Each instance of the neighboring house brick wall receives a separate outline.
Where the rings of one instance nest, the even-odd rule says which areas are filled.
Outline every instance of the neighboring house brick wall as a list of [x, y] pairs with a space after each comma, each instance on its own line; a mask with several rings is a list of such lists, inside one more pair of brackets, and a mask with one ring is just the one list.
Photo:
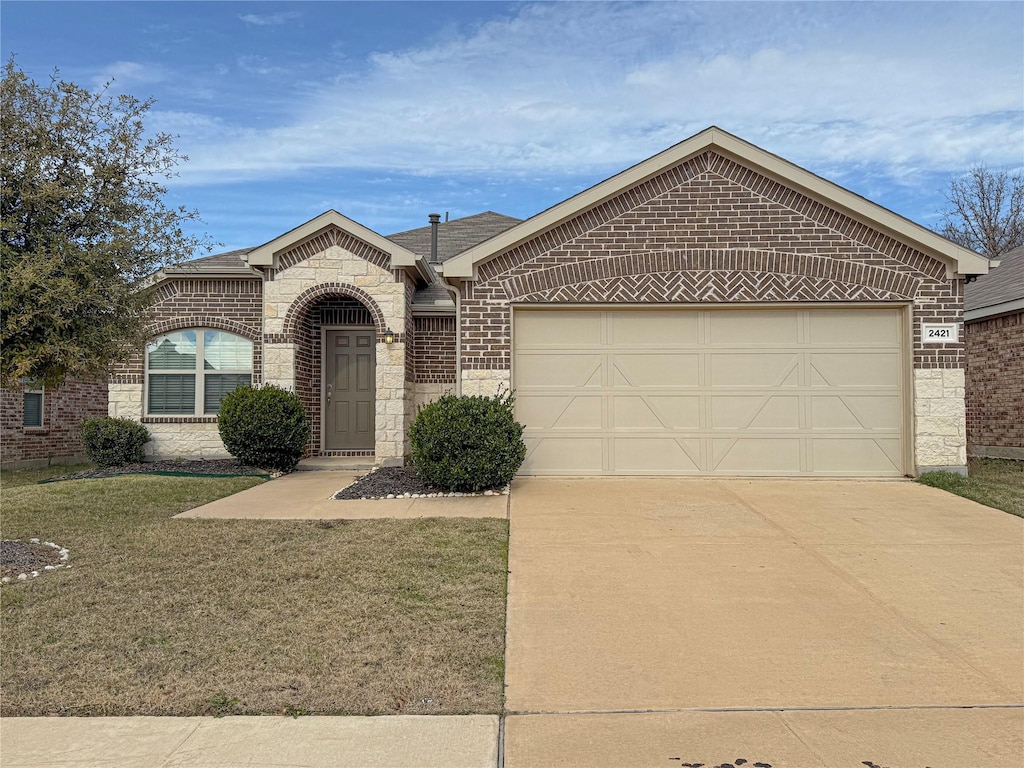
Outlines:
[[[189, 277], [168, 279], [159, 288], [150, 323], [151, 337], [186, 328], [205, 327], [229, 331], [253, 341], [254, 355], [253, 382], [261, 382], [263, 363], [262, 323], [262, 281], [258, 278], [209, 278]], [[155, 457], [223, 457], [228, 455], [219, 436], [215, 417], [174, 416], [144, 417], [144, 350], [138, 350], [129, 361], [114, 368], [110, 379], [108, 408], [110, 416], [131, 418], [144, 423], [154, 439], [146, 445], [147, 455]]]
[[967, 391], [967, 446], [969, 455], [1024, 459], [1024, 311], [1012, 314], [970, 322], [965, 326], [968, 360], [966, 381]]
[[22, 391], [0, 390], [0, 425], [2, 429], [0, 462], [5, 466], [30, 466], [84, 459], [85, 454], [80, 435], [81, 424], [85, 419], [98, 418], [106, 415], [107, 381], [89, 382], [68, 380], [61, 387], [46, 389], [43, 400], [43, 426], [38, 428], [24, 426], [24, 399]]
[[[936, 413], [963, 409], [962, 383], [958, 403], [954, 379], [963, 376], [963, 344], [921, 345], [922, 322], [962, 323], [962, 284], [947, 277], [944, 264], [722, 155], [707, 151], [479, 266], [478, 281], [467, 284], [463, 299], [462, 377], [464, 394], [490, 394], [510, 385], [510, 305], [514, 303], [608, 303], [843, 302], [888, 301], [913, 302], [913, 366], [915, 370], [937, 369], [958, 372], [936, 395], [925, 383], [931, 407], [936, 398], [949, 401], [948, 406], [935, 406]], [[964, 465], [965, 426], [962, 418], [933, 417], [930, 412], [918, 415], [914, 438], [918, 467]]]

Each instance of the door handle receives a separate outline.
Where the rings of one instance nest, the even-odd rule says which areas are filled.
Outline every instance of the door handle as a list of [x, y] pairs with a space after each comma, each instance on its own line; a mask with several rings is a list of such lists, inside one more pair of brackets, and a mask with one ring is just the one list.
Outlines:
[[327, 384], [326, 389], [326, 399], [328, 403], [330, 403], [332, 395], [332, 386], [331, 384]]

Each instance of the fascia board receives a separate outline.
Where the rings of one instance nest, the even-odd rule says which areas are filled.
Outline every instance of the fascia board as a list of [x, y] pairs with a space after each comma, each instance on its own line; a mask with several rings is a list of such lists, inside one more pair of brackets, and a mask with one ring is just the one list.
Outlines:
[[711, 148], [731, 156], [808, 195], [902, 241], [911, 243], [927, 254], [943, 261], [951, 273], [980, 275], [988, 272], [990, 265], [986, 258], [960, 246], [925, 228], [754, 145], [713, 126], [525, 221], [521, 224], [450, 259], [444, 265], [445, 277], [474, 279], [478, 265], [647, 180], [692, 156]]
[[965, 322], [983, 319], [993, 316], [1000, 315], [1020, 310], [1024, 310], [1024, 298], [1020, 298], [1015, 300], [972, 310], [965, 310], [964, 315]]
[[249, 252], [245, 261], [251, 266], [271, 267], [275, 265], [275, 258], [281, 252], [313, 236], [326, 227], [333, 224], [354, 237], [375, 247], [388, 254], [391, 260], [391, 267], [416, 267], [420, 257], [379, 234], [333, 210], [329, 210]]

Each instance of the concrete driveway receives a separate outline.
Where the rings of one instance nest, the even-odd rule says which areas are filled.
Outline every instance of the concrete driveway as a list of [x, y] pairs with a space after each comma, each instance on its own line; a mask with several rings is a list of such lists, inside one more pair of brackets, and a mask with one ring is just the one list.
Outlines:
[[1024, 520], [911, 482], [529, 478], [516, 481], [512, 494], [505, 766], [605, 766], [770, 765], [777, 768], [881, 768], [1003, 768], [1024, 763]]

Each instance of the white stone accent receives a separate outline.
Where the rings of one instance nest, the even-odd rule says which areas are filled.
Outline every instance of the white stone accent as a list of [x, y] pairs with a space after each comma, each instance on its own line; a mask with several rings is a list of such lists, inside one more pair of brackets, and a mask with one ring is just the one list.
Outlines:
[[914, 374], [915, 454], [917, 467], [966, 467], [966, 455], [965, 373], [963, 369], [914, 369]]
[[294, 391], [295, 379], [295, 355], [296, 345], [289, 343], [266, 343], [263, 349], [263, 358], [262, 379], [263, 383], [271, 384], [290, 391]]
[[438, 399], [443, 395], [455, 393], [455, 383], [417, 383], [412, 386], [413, 400], [413, 408], [411, 414], [410, 425], [420, 407], [428, 404]]
[[143, 388], [141, 384], [109, 383], [108, 388], [108, 416], [116, 418], [126, 418], [140, 422], [143, 412]]
[[155, 458], [176, 458], [180, 457], [201, 458], [230, 458], [221, 440], [217, 423], [152, 423], [143, 425], [150, 431], [153, 438], [145, 447], [146, 454]]
[[491, 397], [500, 393], [508, 393], [511, 389], [511, 372], [507, 369], [482, 369], [478, 370], [462, 370], [462, 394], [469, 396], [482, 396]]

